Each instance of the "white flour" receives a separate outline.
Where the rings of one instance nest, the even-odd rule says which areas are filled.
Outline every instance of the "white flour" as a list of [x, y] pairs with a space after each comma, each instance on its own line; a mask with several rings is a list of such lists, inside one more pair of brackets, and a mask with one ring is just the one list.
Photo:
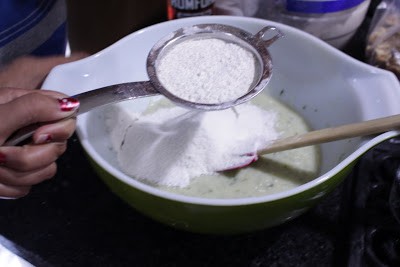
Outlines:
[[[264, 145], [271, 140], [277, 138], [278, 134], [275, 128], [276, 114], [262, 109], [249, 103], [238, 106], [234, 109], [230, 109], [221, 111], [205, 112], [189, 111], [180, 107], [162, 108], [148, 115], [133, 115], [127, 112], [123, 114], [123, 109], [119, 110], [118, 119], [124, 121], [125, 127], [109, 127], [113, 145], [118, 155], [118, 160], [122, 168], [128, 175], [157, 184], [169, 186], [184, 187], [189, 185], [191, 178], [207, 174], [213, 174], [230, 166], [245, 162], [246, 158], [239, 156], [245, 153], [252, 152]], [[115, 124], [115, 120], [108, 123]]]
[[157, 76], [165, 88], [173, 94], [181, 98], [192, 102], [214, 104], [226, 102], [234, 100], [247, 93], [254, 79], [255, 71], [255, 60], [253, 54], [238, 45], [230, 43], [214, 38], [207, 39], [194, 39], [185, 41], [176, 45], [161, 58], [157, 63]]

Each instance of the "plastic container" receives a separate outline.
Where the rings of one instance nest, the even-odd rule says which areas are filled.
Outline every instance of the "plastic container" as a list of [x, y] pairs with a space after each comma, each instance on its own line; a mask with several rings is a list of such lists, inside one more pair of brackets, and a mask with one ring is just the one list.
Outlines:
[[257, 17], [279, 22], [296, 27], [312, 34], [324, 40], [337, 48], [342, 48], [350, 39], [354, 34], [364, 19], [371, 0], [337, 0], [333, 1], [327, 0], [216, 0], [214, 13], [224, 15], [240, 15]]
[[354, 34], [363, 21], [368, 10], [370, 0], [338, 0], [334, 1], [302, 0], [257, 0], [259, 8], [254, 16], [263, 18], [279, 22], [296, 27], [312, 34], [320, 38], [338, 48], [342, 48], [350, 39]]

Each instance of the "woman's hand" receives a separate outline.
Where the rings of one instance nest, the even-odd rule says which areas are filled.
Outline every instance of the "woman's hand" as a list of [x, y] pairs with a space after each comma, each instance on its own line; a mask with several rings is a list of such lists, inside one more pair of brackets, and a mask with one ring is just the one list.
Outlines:
[[[24, 196], [29, 193], [31, 186], [53, 177], [56, 172], [56, 161], [61, 154], [66, 150], [67, 139], [72, 135], [75, 129], [75, 118], [57, 121], [72, 115], [79, 108], [79, 102], [60, 93], [52, 91], [42, 90], [34, 90], [11, 88], [0, 88], [0, 146], [0, 180], [0, 197], [5, 198], [16, 198]], [[46, 123], [35, 131], [30, 144], [19, 146], [4, 146], [5, 141], [16, 131], [24, 127], [36, 123]]]

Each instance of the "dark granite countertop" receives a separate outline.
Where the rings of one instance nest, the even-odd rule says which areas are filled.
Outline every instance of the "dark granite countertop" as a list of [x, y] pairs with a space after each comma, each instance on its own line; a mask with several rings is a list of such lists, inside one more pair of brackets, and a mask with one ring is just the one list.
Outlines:
[[[218, 236], [194, 234], [173, 229], [158, 223], [140, 214], [111, 193], [90, 168], [78, 141], [75, 136], [70, 142], [68, 151], [59, 161], [59, 172], [55, 178], [35, 187], [29, 196], [18, 200], [0, 200], [0, 241], [4, 246], [27, 260], [36, 266], [255, 266], [399, 266], [399, 255], [389, 250], [398, 250], [400, 231], [388, 207], [390, 191], [400, 162], [400, 145], [397, 139], [383, 143], [364, 156], [344, 183], [340, 186], [321, 203], [299, 218], [277, 227], [253, 233], [233, 236]], [[374, 244], [374, 235], [379, 227], [383, 229], [377, 239], [387, 236], [382, 242]], [[368, 188], [373, 189], [373, 202], [364, 200]], [[389, 260], [389, 265], [364, 265], [372, 260], [384, 263]]]

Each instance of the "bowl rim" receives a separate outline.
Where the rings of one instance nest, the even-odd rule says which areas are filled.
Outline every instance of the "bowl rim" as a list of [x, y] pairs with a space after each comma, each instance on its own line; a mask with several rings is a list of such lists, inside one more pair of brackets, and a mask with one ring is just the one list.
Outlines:
[[[311, 189], [325, 182], [340, 172], [368, 150], [383, 141], [391, 138], [400, 135], [400, 131], [390, 131], [379, 135], [369, 140], [365, 139], [365, 143], [347, 157], [339, 162], [335, 167], [323, 174], [308, 182], [294, 188], [280, 192], [262, 196], [237, 198], [207, 198], [188, 196], [176, 193], [165, 191], [146, 184], [136, 179], [129, 176], [110, 164], [97, 153], [89, 141], [84, 138], [83, 130], [84, 124], [78, 120], [77, 125], [77, 135], [86, 153], [103, 169], [115, 178], [124, 183], [137, 189], [149, 194], [174, 201], [199, 205], [218, 206], [235, 206], [250, 205], [275, 201], [282, 199], [291, 197]], [[290, 32], [296, 35], [305, 37], [312, 40], [316, 44], [341, 58], [346, 61], [350, 61], [360, 67], [382, 73], [388, 79], [395, 79], [400, 90], [400, 85], [394, 74], [388, 71], [374, 67], [363, 62], [359, 61], [326, 43], [318, 38], [308, 33], [287, 25], [259, 18], [234, 16], [217, 15], [219, 16], [205, 16], [185, 18], [157, 23], [134, 32], [124, 37], [97, 53], [93, 55], [75, 62], [68, 63], [55, 67], [50, 73], [43, 86], [45, 88], [50, 77], [61, 70], [66, 65], [73, 65], [83, 63], [115, 49], [122, 43], [146, 31], [152, 31], [164, 24], [180, 24], [183, 20], [193, 24], [208, 23], [218, 23], [231, 25], [240, 22], [264, 25], [272, 24], [286, 32]], [[93, 114], [85, 114], [81, 116], [89, 116]]]

